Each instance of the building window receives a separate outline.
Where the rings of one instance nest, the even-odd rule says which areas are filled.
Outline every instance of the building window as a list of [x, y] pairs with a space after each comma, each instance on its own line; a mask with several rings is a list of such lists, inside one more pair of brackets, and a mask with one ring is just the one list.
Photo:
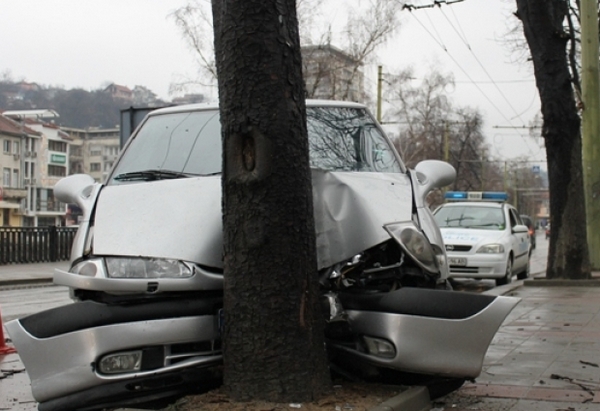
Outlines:
[[3, 141], [3, 152], [6, 154], [11, 154], [11, 140], [5, 139]]
[[106, 146], [105, 149], [105, 154], [110, 156], [114, 156], [118, 155], [119, 151], [119, 146]]
[[90, 155], [93, 156], [101, 156], [102, 154], [102, 147], [100, 146], [90, 146]]
[[13, 154], [19, 154], [20, 152], [20, 145], [18, 141], [14, 141], [16, 142], [13, 142]]
[[13, 169], [12, 178], [12, 187], [18, 188], [20, 186], [19, 181], [19, 170], [17, 169]]
[[11, 185], [11, 169], [9, 168], [3, 168], [3, 186], [6, 187], [10, 187]]
[[104, 171], [106, 172], [110, 171], [113, 165], [113, 162], [107, 162], [105, 163], [104, 164]]
[[48, 141], [49, 145], [48, 147], [50, 151], [61, 152], [66, 153], [67, 151], [67, 145], [65, 142], [50, 140], [49, 143]]
[[50, 176], [57, 177], [61, 177], [66, 176], [66, 167], [59, 166], [53, 165], [48, 165], [48, 175]]
[[25, 151], [35, 152], [35, 148], [36, 144], [35, 143], [35, 139], [31, 138], [27, 138], [25, 142]]
[[90, 166], [90, 171], [93, 172], [101, 171], [101, 163], [91, 163]]

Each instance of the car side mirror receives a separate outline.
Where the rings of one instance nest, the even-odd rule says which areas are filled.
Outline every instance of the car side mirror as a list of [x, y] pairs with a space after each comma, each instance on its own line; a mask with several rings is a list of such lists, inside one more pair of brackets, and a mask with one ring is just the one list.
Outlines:
[[84, 215], [88, 215], [92, 208], [95, 200], [91, 197], [94, 190], [95, 181], [91, 176], [84, 174], [76, 174], [64, 178], [58, 181], [54, 187], [54, 196], [60, 201], [66, 203], [77, 204], [83, 211]]
[[528, 227], [525, 225], [517, 225], [513, 227], [512, 232], [515, 233], [528, 233], [529, 231]]
[[438, 160], [427, 160], [419, 162], [414, 169], [417, 173], [417, 179], [420, 186], [420, 190], [423, 200], [431, 190], [447, 186], [453, 183], [456, 177], [456, 171], [453, 166], [446, 162]]

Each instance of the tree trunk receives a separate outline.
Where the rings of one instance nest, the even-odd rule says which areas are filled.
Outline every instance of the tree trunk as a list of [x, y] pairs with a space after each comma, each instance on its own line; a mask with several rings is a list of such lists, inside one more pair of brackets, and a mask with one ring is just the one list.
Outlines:
[[320, 312], [311, 177], [309, 165], [305, 102], [295, 0], [212, 0], [223, 145], [223, 216], [224, 238], [224, 386], [231, 397], [243, 401], [259, 399], [276, 402], [301, 402], [314, 400], [330, 389], [330, 379], [324, 345], [324, 318]]
[[549, 177], [551, 233], [548, 255], [547, 278], [555, 279], [560, 278], [583, 279], [590, 278], [590, 268], [586, 234], [585, 200], [583, 186], [581, 130], [568, 65], [566, 47], [569, 36], [563, 31], [563, 25], [568, 9], [568, 2], [564, 0], [517, 0], [517, 15], [523, 23], [524, 33], [531, 52], [536, 82], [540, 95], [543, 124], [542, 134], [545, 140]]

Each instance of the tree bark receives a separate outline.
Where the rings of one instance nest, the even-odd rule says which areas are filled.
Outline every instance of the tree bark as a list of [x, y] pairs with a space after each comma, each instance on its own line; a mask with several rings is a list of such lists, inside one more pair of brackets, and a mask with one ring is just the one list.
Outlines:
[[578, 279], [590, 279], [590, 268], [586, 232], [585, 202], [583, 184], [581, 129], [568, 64], [566, 47], [569, 37], [563, 28], [565, 18], [568, 12], [568, 2], [564, 0], [517, 0], [517, 16], [523, 23], [524, 33], [531, 52], [537, 86], [540, 96], [543, 119], [542, 135], [545, 140], [549, 179], [551, 232], [546, 277], [553, 279], [563, 278]]
[[309, 165], [305, 102], [295, 0], [212, 0], [223, 145], [223, 163], [224, 291], [224, 387], [232, 398], [242, 401], [261, 399], [276, 402], [302, 402], [316, 399], [329, 390], [331, 384], [324, 344], [324, 318], [320, 313], [311, 178]]

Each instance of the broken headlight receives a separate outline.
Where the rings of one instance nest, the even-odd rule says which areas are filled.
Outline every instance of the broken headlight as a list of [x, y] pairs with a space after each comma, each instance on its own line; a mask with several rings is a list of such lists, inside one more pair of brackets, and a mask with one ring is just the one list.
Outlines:
[[139, 278], [143, 279], [154, 278], [187, 278], [193, 276], [193, 269], [190, 265], [178, 260], [166, 259], [142, 258], [110, 257], [85, 260], [74, 266], [70, 271], [77, 274], [92, 277], [115, 278]]
[[392, 237], [412, 259], [424, 269], [432, 273], [439, 273], [438, 260], [436, 252], [425, 235], [419, 230], [415, 226], [412, 222], [402, 222], [400, 223], [394, 223], [386, 224], [384, 227]]

